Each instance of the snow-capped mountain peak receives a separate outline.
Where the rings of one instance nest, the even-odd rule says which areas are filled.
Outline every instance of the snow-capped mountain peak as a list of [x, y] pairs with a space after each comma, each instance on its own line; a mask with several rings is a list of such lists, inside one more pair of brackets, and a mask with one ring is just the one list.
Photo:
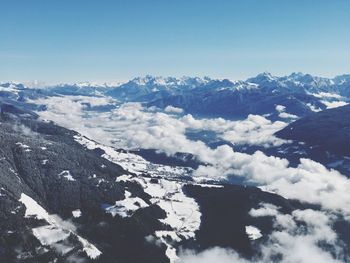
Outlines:
[[208, 83], [208, 82], [212, 80], [208, 77], [201, 78], [197, 77], [192, 77], [184, 76], [179, 78], [173, 77], [165, 77], [157, 76], [147, 75], [144, 77], [137, 77], [133, 79], [128, 82], [136, 85], [145, 86], [162, 86], [166, 87], [183, 86], [191, 86]]

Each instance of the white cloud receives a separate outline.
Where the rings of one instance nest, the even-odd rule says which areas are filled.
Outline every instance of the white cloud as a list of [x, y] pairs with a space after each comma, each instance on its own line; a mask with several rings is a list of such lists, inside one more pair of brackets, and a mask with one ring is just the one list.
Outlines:
[[52, 97], [35, 101], [35, 103], [47, 105], [48, 111], [38, 112], [42, 118], [52, 120], [61, 125], [78, 131], [86, 136], [107, 144], [125, 148], [157, 148], [171, 154], [182, 149], [187, 152], [190, 147], [187, 147], [188, 141], [185, 135], [185, 131], [190, 129], [195, 130], [207, 130], [216, 132], [220, 138], [227, 140], [234, 144], [250, 144], [261, 145], [267, 147], [273, 145], [279, 145], [286, 142], [273, 136], [275, 132], [285, 127], [288, 123], [280, 122], [272, 122], [261, 116], [253, 115], [249, 115], [247, 119], [242, 121], [229, 121], [221, 118], [211, 119], [196, 119], [191, 115], [186, 115], [180, 118], [160, 112], [157, 112], [153, 109], [147, 110], [137, 103], [130, 103], [124, 104], [110, 112], [97, 113], [92, 111], [86, 112], [85, 110], [87, 102], [93, 105], [104, 105], [112, 102], [105, 98], [96, 98], [81, 96], [68, 96], [66, 97]]
[[250, 262], [239, 257], [239, 255], [234, 251], [229, 249], [225, 249], [217, 247], [214, 248], [210, 249], [209, 249], [197, 254], [195, 252], [191, 251], [185, 251], [180, 257], [180, 262], [185, 263], [212, 263], [216, 262], [225, 263], [246, 263]]
[[[290, 214], [282, 214], [276, 206], [264, 203], [260, 208], [251, 210], [250, 214], [254, 217], [269, 216], [273, 217], [275, 228], [265, 241], [260, 244], [261, 255], [250, 260], [242, 258], [234, 250], [215, 247], [199, 253], [192, 251], [185, 251], [180, 254], [181, 262], [188, 263], [206, 262], [210, 263], [214, 262], [259, 263], [275, 262], [276, 258], [281, 258], [281, 260], [276, 262], [287, 263], [307, 263], [312, 262], [329, 263], [338, 263], [343, 262], [344, 245], [340, 243], [336, 234], [332, 228], [333, 220], [333, 216], [325, 212], [308, 209], [304, 210], [296, 210]], [[333, 249], [334, 251], [326, 250], [320, 246], [321, 241]], [[302, 227], [298, 224], [303, 223]]]
[[281, 105], [276, 105], [276, 107], [275, 107], [278, 112], [284, 112], [286, 108], [285, 106]]
[[320, 93], [309, 94], [312, 95], [315, 97], [320, 98], [329, 98], [340, 99], [344, 98], [340, 95], [335, 93], [322, 92], [318, 92]]
[[[319, 214], [309, 211], [295, 212], [291, 215], [284, 215], [278, 212], [278, 208], [266, 205], [259, 209], [250, 211], [252, 216], [265, 215], [275, 216], [276, 226], [285, 230], [272, 233], [270, 239], [279, 245], [279, 253], [290, 256], [286, 262], [335, 262], [329, 254], [318, 247], [316, 243], [320, 240], [324, 240], [335, 243], [335, 236], [329, 225], [332, 219], [332, 214], [342, 213], [346, 218], [350, 219], [350, 196], [348, 192], [350, 185], [349, 179], [334, 170], [329, 170], [322, 165], [309, 159], [301, 159], [298, 167], [291, 167], [286, 159], [266, 155], [259, 151], [251, 155], [237, 152], [227, 145], [220, 146], [215, 149], [211, 149], [201, 141], [189, 140], [186, 136], [186, 130], [203, 130], [214, 131], [218, 136], [235, 144], [245, 143], [267, 146], [284, 143], [273, 136], [274, 132], [284, 127], [287, 123], [281, 122], [272, 122], [260, 116], [250, 115], [246, 120], [238, 121], [231, 121], [220, 118], [212, 119], [196, 119], [191, 115], [186, 115], [179, 118], [153, 109], [147, 110], [137, 103], [130, 103], [124, 104], [110, 112], [97, 113], [84, 111], [84, 104], [85, 98], [78, 99], [69, 97], [52, 97], [38, 102], [48, 105], [48, 111], [40, 112], [40, 117], [52, 120], [63, 126], [76, 130], [84, 135], [104, 144], [125, 148], [148, 148], [159, 149], [170, 155], [179, 152], [185, 152], [193, 154], [206, 165], [202, 165], [192, 174], [197, 178], [212, 178], [221, 179], [233, 174], [259, 186], [263, 190], [276, 193], [286, 198], [299, 200], [302, 202], [320, 205], [324, 211]], [[232, 259], [242, 262], [234, 252], [218, 249], [214, 249], [195, 255], [191, 253], [183, 256], [184, 262], [199, 262], [194, 260], [215, 258], [215, 255], [222, 257], [222, 261]], [[301, 235], [294, 234], [298, 221], [302, 221], [308, 225], [312, 232]], [[274, 246], [268, 245], [262, 249], [266, 258], [276, 253]], [[319, 225], [315, 224], [315, 218], [319, 219]]]
[[178, 114], [183, 113], [183, 109], [171, 106], [167, 106], [164, 110], [165, 112], [172, 113], [176, 113]]
[[327, 108], [328, 109], [335, 108], [343, 106], [348, 105], [348, 103], [343, 101], [329, 101], [323, 100], [321, 101]]
[[251, 240], [255, 240], [261, 238], [262, 236], [261, 232], [257, 227], [249, 225], [250, 226], [246, 226], [245, 229], [248, 236]]
[[[275, 223], [275, 230], [271, 233], [267, 242], [262, 245], [261, 249], [262, 253], [262, 258], [258, 261], [266, 262], [270, 262], [272, 258], [278, 255], [282, 255], [282, 262], [290, 263], [305, 262], [343, 262], [339, 259], [342, 255], [342, 247], [339, 242], [336, 234], [331, 227], [333, 220], [333, 216], [325, 212], [308, 209], [304, 210], [294, 210], [291, 215], [285, 215], [279, 212], [279, 208], [264, 203], [261, 208], [253, 210], [249, 213], [254, 216], [266, 216], [266, 207], [275, 211], [273, 212], [269, 211], [269, 215], [274, 217]], [[335, 259], [330, 251], [323, 250], [320, 246], [320, 242], [324, 242], [334, 248]], [[298, 226], [298, 222], [304, 224], [304, 227]]]
[[301, 164], [297, 168], [289, 167], [288, 160], [266, 155], [258, 151], [251, 155], [237, 152], [227, 145], [220, 146], [215, 149], [210, 148], [200, 141], [189, 140], [185, 134], [188, 129], [215, 131], [220, 136], [235, 143], [244, 143], [264, 145], [275, 145], [281, 143], [272, 135], [275, 131], [284, 127], [287, 123], [279, 122], [272, 122], [260, 116], [251, 115], [244, 121], [231, 121], [220, 118], [212, 119], [196, 119], [191, 115], [186, 115], [180, 118], [161, 112], [148, 111], [137, 103], [130, 103], [124, 104], [110, 112], [98, 113], [92, 112], [86, 113], [80, 99], [69, 97], [53, 97], [39, 102], [47, 104], [48, 110], [39, 114], [44, 118], [56, 121], [60, 125], [76, 130], [84, 135], [100, 142], [122, 148], [149, 148], [158, 149], [170, 155], [180, 152], [185, 152], [193, 154], [201, 161], [208, 165], [202, 165], [194, 172], [194, 176], [201, 178], [225, 178], [229, 175], [235, 174], [244, 178], [248, 181], [260, 186], [263, 190], [273, 192], [288, 198], [321, 205], [323, 208], [343, 213], [350, 217], [350, 196], [347, 191], [350, 187], [350, 181], [338, 172], [327, 169], [322, 165], [307, 159], [301, 159]]
[[296, 115], [284, 112], [283, 112], [278, 115], [280, 118], [289, 119], [296, 119], [299, 117]]
[[276, 111], [280, 112], [279, 113], [279, 115], [277, 115], [281, 118], [288, 119], [295, 119], [299, 117], [296, 115], [285, 112], [286, 111], [286, 107], [282, 105], [276, 105]]

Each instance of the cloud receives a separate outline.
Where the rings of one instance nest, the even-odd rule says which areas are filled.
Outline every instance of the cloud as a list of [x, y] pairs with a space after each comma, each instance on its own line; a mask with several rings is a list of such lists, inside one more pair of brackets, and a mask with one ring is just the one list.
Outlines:
[[164, 110], [165, 112], [170, 113], [176, 113], [178, 114], [183, 113], [183, 109], [171, 106], [167, 106]]
[[216, 247], [204, 251], [200, 253], [196, 254], [195, 252], [191, 251], [185, 251], [180, 257], [180, 262], [185, 263], [212, 263], [216, 262], [225, 263], [246, 263], [250, 262], [246, 260], [239, 257], [239, 256], [235, 251], [228, 249], [218, 248], [220, 247]]
[[[32, 101], [38, 104], [43, 104], [47, 106], [48, 110], [39, 113], [42, 118], [52, 120], [61, 125], [78, 131], [83, 134], [107, 144], [116, 146], [116, 139], [118, 142], [118, 147], [128, 148], [148, 148], [152, 146], [162, 150], [169, 154], [179, 151], [178, 146], [187, 151], [188, 147], [184, 146], [189, 142], [184, 134], [188, 130], [203, 130], [214, 131], [219, 138], [229, 141], [234, 144], [248, 144], [261, 145], [266, 147], [280, 145], [286, 141], [276, 138], [273, 134], [277, 131], [285, 127], [288, 123], [280, 122], [272, 122], [261, 116], [253, 115], [249, 115], [246, 120], [238, 121], [229, 121], [221, 118], [209, 119], [196, 119], [190, 114], [184, 116], [180, 118], [166, 113], [145, 109], [138, 103], [127, 103], [109, 112], [102, 112], [86, 111], [86, 104], [97, 105], [107, 105], [113, 103], [108, 99], [101, 97], [71, 96], [64, 97], [53, 97]], [[168, 110], [179, 112], [179, 109], [173, 107]]]
[[[347, 99], [338, 94], [325, 92], [320, 92], [318, 93], [311, 93], [309, 94], [317, 98], [322, 99], [320, 102], [324, 104], [327, 108], [327, 109], [332, 108], [334, 108], [347, 105], [348, 103], [343, 100]], [[308, 105], [311, 109], [315, 111], [313, 108]]]
[[109, 103], [108, 99], [104, 98], [69, 97], [53, 97], [37, 102], [46, 104], [49, 110], [38, 113], [44, 118], [52, 120], [63, 126], [76, 130], [84, 135], [102, 143], [121, 148], [149, 148], [161, 150], [170, 155], [180, 152], [185, 152], [193, 154], [203, 163], [193, 174], [196, 178], [223, 179], [230, 175], [240, 176], [250, 183], [258, 185], [261, 189], [278, 194], [287, 198], [320, 205], [325, 209], [343, 213], [346, 216], [350, 216], [350, 196], [347, 191], [350, 187], [350, 181], [338, 172], [334, 170], [328, 170], [323, 165], [308, 159], [301, 159], [299, 167], [290, 167], [286, 159], [266, 155], [258, 150], [253, 155], [236, 152], [228, 145], [223, 145], [213, 149], [209, 148], [204, 142], [191, 140], [186, 137], [186, 130], [206, 130], [213, 131], [223, 138], [235, 143], [243, 143], [263, 145], [275, 145], [281, 143], [272, 135], [275, 131], [284, 127], [287, 123], [281, 122], [272, 122], [261, 116], [249, 115], [247, 119], [240, 121], [231, 121], [220, 118], [210, 119], [196, 119], [191, 115], [186, 115], [179, 118], [175, 116], [153, 110], [149, 111], [137, 103], [127, 103], [108, 112], [86, 112], [83, 105], [87, 101], [93, 101], [97, 104]]
[[[278, 255], [282, 257], [281, 262], [295, 263], [300, 262], [325, 262], [342, 262], [343, 252], [344, 247], [339, 241], [336, 233], [331, 227], [334, 219], [333, 215], [323, 211], [317, 211], [309, 209], [303, 210], [294, 210], [291, 215], [285, 215], [279, 212], [279, 208], [268, 204], [262, 204], [261, 208], [251, 210], [250, 214], [256, 217], [269, 215], [274, 217], [275, 225], [275, 229], [270, 235], [267, 241], [261, 247], [262, 256], [258, 261], [265, 262], [269, 262]], [[321, 244], [328, 244], [330, 249], [325, 249], [326, 246], [321, 247]], [[301, 227], [300, 223], [304, 224]]]
[[286, 108], [285, 106], [281, 105], [276, 105], [276, 107], [275, 107], [278, 112], [284, 112]]
[[[243, 258], [231, 249], [215, 247], [198, 253], [189, 250], [183, 251], [180, 255], [180, 262], [186, 263], [211, 262], [260, 263], [272, 262], [293, 263], [307, 263], [311, 262], [330, 263], [340, 263], [348, 260], [343, 255], [346, 248], [338, 239], [337, 235], [332, 228], [333, 221], [334, 217], [326, 212], [308, 209], [304, 210], [295, 210], [290, 214], [282, 214], [276, 206], [267, 203], [263, 203], [260, 208], [251, 210], [250, 215], [254, 217], [270, 216], [273, 217], [275, 229], [260, 245], [261, 254], [252, 259], [247, 259]], [[276, 261], [279, 257], [281, 259]]]
[[[300, 159], [300, 164], [296, 167], [291, 167], [286, 159], [273, 156], [267, 156], [259, 151], [252, 154], [248, 154], [237, 152], [228, 145], [223, 145], [211, 150], [203, 141], [190, 140], [186, 136], [187, 130], [204, 131], [213, 131], [221, 138], [236, 144], [251, 144], [267, 146], [278, 145], [285, 142], [273, 137], [274, 132], [282, 128], [287, 124], [283, 122], [272, 122], [261, 116], [249, 115], [247, 119], [239, 121], [231, 121], [220, 118], [210, 119], [196, 119], [192, 115], [178, 116], [159, 111], [153, 108], [148, 110], [138, 103], [127, 103], [108, 112], [102, 112], [86, 111], [85, 101], [91, 101], [97, 105], [103, 105], [110, 102], [104, 98], [100, 99], [80, 97], [52, 97], [36, 102], [47, 105], [48, 111], [38, 112], [42, 118], [52, 120], [65, 127], [76, 130], [86, 136], [104, 144], [122, 148], [149, 148], [161, 150], [170, 155], [180, 152], [185, 152], [193, 154], [203, 163], [197, 170], [193, 171], [193, 175], [196, 180], [209, 179], [224, 179], [231, 175], [241, 176], [247, 183], [256, 185], [265, 191], [275, 193], [287, 198], [320, 205], [323, 211], [296, 211], [289, 215], [284, 215], [279, 212], [277, 207], [266, 204], [261, 207], [250, 212], [251, 216], [261, 216], [266, 215], [274, 217], [276, 228], [281, 230], [272, 233], [269, 238], [270, 242], [262, 247], [263, 257], [260, 262], [271, 262], [267, 260], [277, 254], [283, 255], [287, 262], [337, 262], [328, 252], [321, 249], [318, 245], [319, 241], [328, 242], [334, 249], [339, 247], [335, 233], [330, 226], [334, 216], [340, 213], [350, 220], [350, 196], [348, 192], [350, 188], [350, 180], [335, 170], [330, 170], [318, 163], [308, 159]], [[187, 252], [182, 255], [184, 262], [198, 262], [198, 260], [222, 258], [222, 263], [229, 259], [234, 262], [247, 262], [232, 251], [215, 248], [198, 254], [191, 252]], [[307, 225], [306, 231], [297, 227], [301, 222]]]
[[335, 108], [343, 106], [348, 105], [348, 103], [344, 101], [329, 101], [323, 100], [321, 101], [327, 108], [328, 109]]
[[[226, 150], [217, 149], [214, 151], [220, 151], [222, 159], [217, 158], [215, 165], [209, 169], [211, 173], [213, 167], [217, 170], [217, 175], [230, 173], [243, 177], [248, 181], [258, 185], [261, 189], [278, 194], [286, 198], [299, 200], [303, 202], [317, 204], [321, 205], [325, 209], [341, 213], [348, 217], [350, 216], [350, 195], [347, 193], [350, 186], [350, 180], [335, 170], [329, 170], [322, 165], [309, 159], [300, 159], [300, 164], [296, 167], [289, 167], [289, 162], [285, 159], [266, 155], [259, 151], [251, 155], [231, 151], [227, 148]], [[205, 176], [206, 171], [203, 165], [195, 173], [199, 176]]]
[[276, 105], [276, 111], [280, 112], [279, 113], [279, 115], [277, 115], [281, 118], [288, 119], [294, 119], [299, 118], [297, 117], [299, 116], [295, 115], [285, 112], [286, 111], [286, 107], [282, 105]]
[[338, 99], [342, 99], [345, 98], [340, 95], [335, 93], [322, 92], [318, 92], [320, 93], [310, 93], [310, 95], [312, 95], [317, 98], [331, 98]]
[[28, 137], [32, 137], [35, 138], [35, 137], [39, 137], [39, 134], [33, 131], [28, 127], [22, 124], [18, 123], [14, 123], [12, 127], [12, 129], [16, 132], [24, 135]]

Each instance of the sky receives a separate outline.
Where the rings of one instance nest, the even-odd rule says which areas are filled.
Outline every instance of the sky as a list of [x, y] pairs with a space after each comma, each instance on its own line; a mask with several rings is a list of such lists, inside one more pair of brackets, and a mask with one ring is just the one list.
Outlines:
[[1, 19], [0, 26], [0, 81], [43, 81], [50, 84], [65, 82], [92, 81], [102, 82], [121, 81], [148, 74], [166, 76], [208, 76], [216, 78], [243, 79], [267, 71], [275, 75], [284, 75], [294, 72], [300, 72], [329, 77], [350, 72], [350, 1], [344, 0], [171, 0], [0, 0]]

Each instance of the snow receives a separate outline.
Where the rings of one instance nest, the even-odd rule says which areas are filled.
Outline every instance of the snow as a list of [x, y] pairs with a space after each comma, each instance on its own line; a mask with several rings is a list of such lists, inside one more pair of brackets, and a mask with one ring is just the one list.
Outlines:
[[125, 191], [125, 199], [120, 201], [116, 201], [114, 206], [112, 206], [105, 208], [106, 212], [112, 214], [112, 216], [120, 215], [122, 217], [130, 217], [133, 213], [134, 212], [141, 208], [145, 208], [149, 205], [142, 199], [138, 197], [131, 197], [131, 193], [127, 191]]
[[161, 242], [165, 244], [167, 248], [165, 253], [166, 255], [169, 259], [171, 263], [177, 262], [179, 261], [179, 257], [177, 256], [176, 249], [170, 244], [169, 244], [168, 240], [169, 236], [173, 241], [177, 241], [180, 242], [181, 240], [176, 234], [174, 231], [157, 231], [156, 230], [155, 235]]
[[96, 259], [102, 254], [95, 246], [85, 239], [79, 236], [77, 236], [79, 241], [82, 243], [83, 247], [83, 251], [92, 259]]
[[69, 181], [76, 181], [71, 174], [70, 172], [71, 171], [65, 170], [63, 171], [58, 175], [61, 176]]
[[254, 240], [258, 239], [262, 237], [262, 235], [259, 229], [253, 226], [246, 226], [245, 229], [247, 234], [249, 238], [249, 239]]
[[72, 214], [74, 218], [79, 218], [81, 215], [81, 210], [79, 209], [72, 211]]
[[[97, 183], [97, 187], [99, 187], [101, 183], [105, 182], [105, 183], [109, 182], [103, 178], [98, 178]], [[93, 178], [97, 178], [96, 173], [95, 175], [94, 173]]]
[[175, 167], [150, 163], [140, 156], [136, 154], [124, 151], [118, 151], [112, 147], [100, 144], [85, 137], [81, 135], [73, 136], [77, 142], [84, 146], [88, 149], [92, 150], [98, 148], [102, 149], [105, 153], [101, 156], [110, 161], [119, 165], [124, 169], [134, 174], [140, 175], [144, 173], [152, 174], [152, 176], [171, 177], [177, 177], [190, 174], [192, 168], [179, 167]]
[[53, 246], [55, 250], [61, 255], [65, 255], [72, 251], [74, 248], [74, 247], [66, 245], [62, 243], [54, 243], [53, 245], [52, 243], [52, 248]]
[[75, 231], [75, 227], [72, 223], [63, 220], [56, 215], [51, 215], [41, 206], [33, 199], [26, 194], [22, 193], [19, 201], [25, 205], [26, 209], [25, 216], [26, 218], [33, 217], [37, 219], [41, 219], [46, 221], [48, 225], [37, 227], [32, 229], [34, 236], [39, 240], [41, 244], [46, 245], [52, 246], [53, 248], [57, 248], [57, 242], [67, 239], [71, 235], [75, 235], [83, 246], [83, 250], [91, 259], [95, 259], [102, 254], [96, 247], [85, 239], [78, 235]]
[[123, 174], [125, 175], [121, 175], [116, 178], [116, 182], [126, 182], [130, 180], [133, 176], [131, 175]]
[[[102, 157], [123, 167], [124, 169], [133, 174], [127, 174], [121, 175], [116, 178], [116, 182], [135, 182], [141, 185], [145, 192], [151, 196], [151, 203], [156, 204], [165, 211], [167, 216], [159, 221], [171, 227], [172, 231], [157, 231], [154, 234], [159, 240], [167, 246], [166, 254], [171, 262], [175, 262], [179, 259], [176, 254], [176, 250], [173, 246], [173, 242], [181, 242], [181, 240], [195, 238], [195, 232], [199, 229], [201, 221], [201, 215], [199, 206], [194, 199], [186, 196], [182, 190], [184, 183], [176, 179], [188, 173], [189, 169], [187, 168], [153, 164], [147, 161], [140, 156], [129, 152], [124, 152], [118, 151], [111, 147], [100, 144], [80, 135], [76, 135], [75, 140], [89, 149], [93, 149], [100, 148], [105, 152]], [[114, 216], [118, 214], [119, 216], [126, 217], [130, 216], [138, 209], [149, 205], [139, 197], [131, 197], [131, 193], [126, 191], [124, 200], [116, 201], [115, 205], [106, 208], [106, 212], [110, 213]], [[143, 177], [144, 172], [152, 177], [157, 178], [158, 183], [152, 183], [150, 178]], [[173, 239], [169, 242], [169, 236]]]
[[191, 184], [194, 185], [207, 188], [224, 188], [224, 185], [215, 184], [205, 183], [198, 183], [195, 182]]
[[31, 152], [31, 150], [29, 146], [20, 142], [17, 142], [16, 145], [17, 145], [26, 152]]
[[65, 231], [61, 231], [63, 230], [50, 225], [46, 225], [48, 226], [37, 227], [32, 229], [34, 236], [40, 240], [41, 244], [46, 245], [51, 245], [60, 241], [64, 240], [69, 237], [70, 233], [71, 232]]
[[8, 92], [12, 93], [17, 96], [18, 99], [19, 95], [19, 91], [16, 86], [16, 84], [12, 84], [12, 83], [8, 86], [10, 87], [5, 87], [1, 86], [1, 83], [0, 86], [0, 92]]
[[26, 207], [25, 217], [27, 218], [30, 217], [34, 216], [35, 217], [38, 219], [42, 219], [48, 221], [49, 221], [49, 215], [46, 210], [39, 205], [35, 200], [23, 193], [22, 193], [20, 198], [19, 201], [23, 203]]
[[9, 171], [16, 175], [17, 177], [18, 175], [18, 174], [13, 168], [9, 168]]
[[[172, 263], [177, 261], [176, 251], [172, 244], [174, 242], [179, 242], [184, 239], [188, 239], [195, 238], [195, 232], [199, 229], [201, 221], [201, 215], [198, 204], [196, 203], [194, 199], [188, 197], [183, 193], [182, 188], [184, 184], [181, 182], [175, 181], [171, 181], [164, 179], [158, 179], [159, 183], [152, 183], [150, 178], [135, 177], [129, 180], [131, 181], [138, 182], [143, 187], [145, 192], [152, 196], [150, 201], [163, 209], [167, 215], [165, 219], [160, 219], [161, 222], [170, 226], [174, 230], [162, 232], [156, 231], [155, 235], [167, 246], [166, 254]], [[172, 240], [170, 242], [165, 236], [170, 236]]]

